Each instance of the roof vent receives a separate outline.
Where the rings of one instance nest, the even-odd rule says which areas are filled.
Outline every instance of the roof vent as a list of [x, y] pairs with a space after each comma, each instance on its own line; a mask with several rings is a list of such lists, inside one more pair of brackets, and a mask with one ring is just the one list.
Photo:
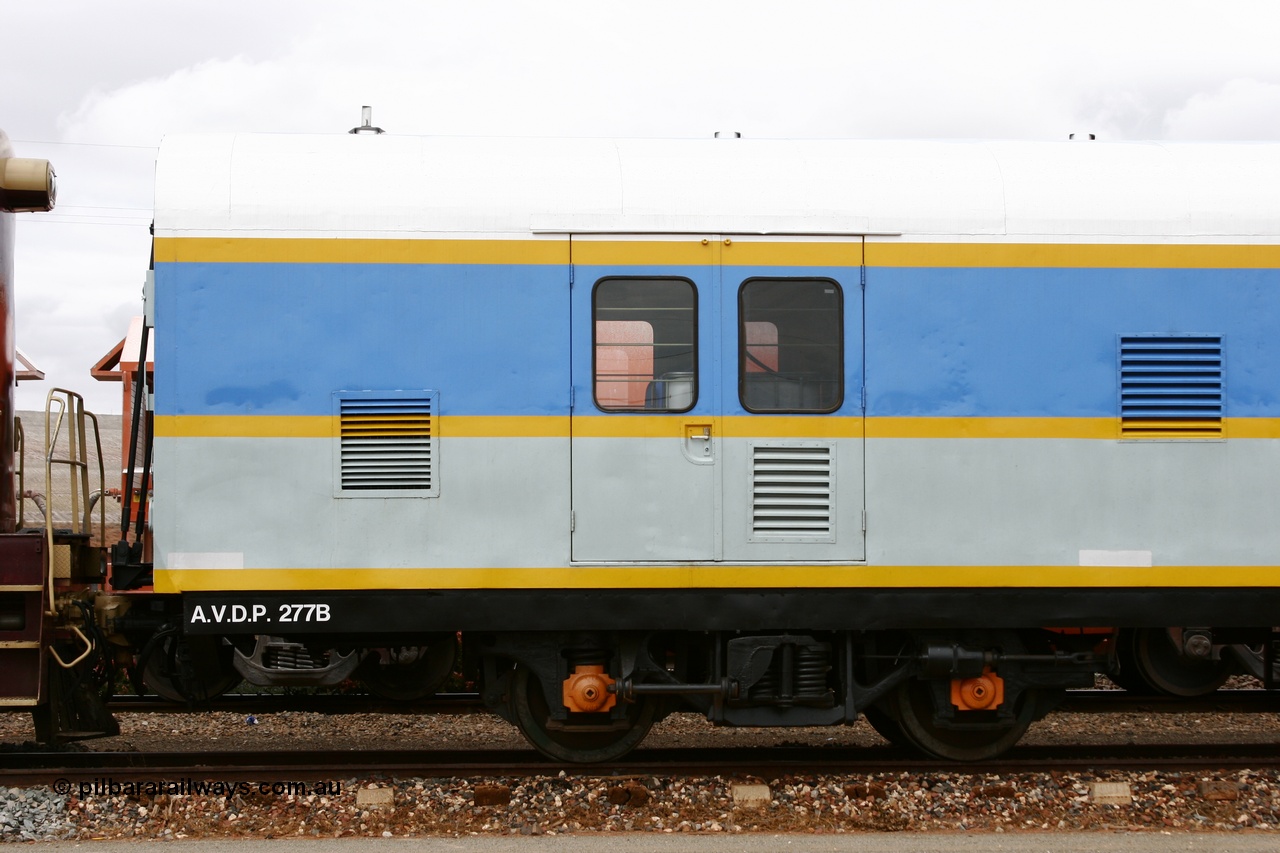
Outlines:
[[1069, 136], [1069, 140], [1074, 141], [1092, 141], [1096, 140], [1096, 134], [1092, 133], [1071, 133]]
[[720, 139], [739, 139], [743, 135], [739, 132], [730, 132], [716, 131], [713, 138]]
[[380, 127], [371, 126], [371, 114], [372, 110], [371, 106], [366, 105], [362, 107], [362, 124], [349, 130], [349, 134], [358, 134], [365, 133], [382, 134], [386, 132]]

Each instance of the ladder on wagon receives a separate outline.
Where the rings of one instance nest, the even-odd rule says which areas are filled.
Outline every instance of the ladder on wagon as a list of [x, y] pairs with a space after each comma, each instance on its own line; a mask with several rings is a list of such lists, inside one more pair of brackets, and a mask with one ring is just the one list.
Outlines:
[[16, 483], [17, 521], [14, 529], [0, 530], [0, 710], [35, 707], [45, 696], [44, 672], [46, 612], [46, 582], [45, 541], [38, 531], [24, 529], [22, 521], [23, 498], [25, 482], [24, 463], [25, 440], [21, 422], [15, 416], [11, 449], [16, 457]]
[[[47, 394], [42, 444], [43, 492], [26, 492], [25, 437], [21, 422], [15, 419], [18, 507], [16, 532], [0, 535], [0, 708], [26, 707], [32, 709], [39, 741], [49, 741], [97, 736], [115, 732], [116, 726], [100, 700], [98, 680], [107, 651], [93, 620], [92, 597], [104, 575], [105, 475], [97, 417], [85, 410], [81, 395], [57, 387]], [[24, 496], [32, 499], [43, 515], [42, 524], [26, 526]], [[89, 489], [95, 478], [97, 490]]]

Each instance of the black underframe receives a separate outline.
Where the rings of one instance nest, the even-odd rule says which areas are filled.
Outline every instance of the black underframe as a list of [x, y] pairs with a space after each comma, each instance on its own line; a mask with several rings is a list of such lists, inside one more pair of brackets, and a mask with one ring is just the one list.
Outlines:
[[[884, 630], [1062, 627], [1163, 627], [1170, 626], [1259, 627], [1272, 626], [1280, 609], [1280, 588], [1151, 588], [1003, 588], [959, 589], [937, 588], [760, 590], [725, 589], [641, 590], [520, 590], [266, 591], [187, 593], [183, 597], [185, 631], [192, 634], [327, 634], [368, 635], [430, 631], [658, 630], [671, 631]], [[327, 605], [328, 620], [278, 621], [284, 605]], [[207, 621], [191, 622], [198, 606]], [[261, 609], [257, 620], [248, 619], [257, 604]]]

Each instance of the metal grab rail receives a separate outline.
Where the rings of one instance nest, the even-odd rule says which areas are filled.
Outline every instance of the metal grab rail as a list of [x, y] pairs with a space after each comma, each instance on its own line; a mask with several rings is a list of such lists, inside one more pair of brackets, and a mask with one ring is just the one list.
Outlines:
[[14, 428], [13, 436], [14, 444], [13, 449], [16, 461], [17, 497], [17, 512], [16, 529], [21, 530], [24, 526], [25, 484], [25, 437], [21, 420], [16, 414], [13, 420]]
[[72, 632], [85, 644], [85, 648], [83, 652], [70, 662], [64, 662], [61, 656], [53, 645], [48, 646], [48, 650], [50, 654], [59, 665], [64, 669], [71, 669], [86, 659], [94, 650], [94, 644], [83, 632], [78, 625], [70, 625]]
[[[47, 614], [56, 615], [54, 603], [54, 553], [53, 470], [56, 465], [67, 465], [70, 488], [71, 524], [70, 534], [91, 536], [93, 524], [92, 512], [95, 502], [99, 508], [98, 535], [105, 546], [105, 502], [90, 500], [89, 477], [89, 462], [86, 444], [86, 419], [92, 420], [99, 480], [98, 491], [103, 492], [105, 484], [105, 474], [97, 417], [85, 411], [83, 397], [75, 392], [61, 388], [52, 388], [47, 395], [45, 413], [45, 492], [50, 502], [49, 511], [45, 512], [46, 564], [45, 574], [48, 591]], [[55, 457], [55, 451], [65, 422], [67, 422], [66, 457]]]

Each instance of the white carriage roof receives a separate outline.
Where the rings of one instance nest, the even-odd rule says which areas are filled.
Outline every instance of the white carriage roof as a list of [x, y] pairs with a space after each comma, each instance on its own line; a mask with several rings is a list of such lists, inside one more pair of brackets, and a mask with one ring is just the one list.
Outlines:
[[549, 233], [899, 234], [905, 237], [1168, 239], [1192, 237], [1257, 242], [1280, 240], [1280, 143], [937, 142], [864, 140], [471, 138], [333, 134], [315, 135], [173, 135], [162, 143], [157, 169], [156, 235], [432, 237], [450, 235], [528, 237]]

